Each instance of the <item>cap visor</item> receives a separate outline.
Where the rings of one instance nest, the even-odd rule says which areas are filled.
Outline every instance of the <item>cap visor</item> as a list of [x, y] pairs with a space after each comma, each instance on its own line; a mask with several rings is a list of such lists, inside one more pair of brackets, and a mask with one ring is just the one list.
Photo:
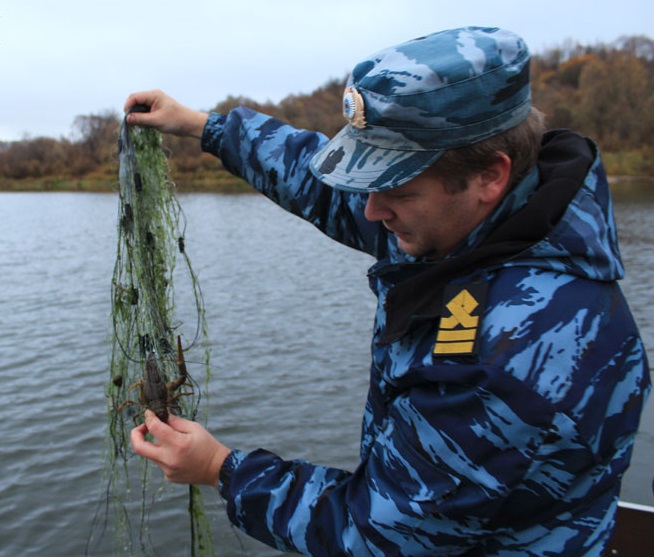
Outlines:
[[330, 141], [326, 144], [313, 157], [310, 163], [310, 168], [315, 177], [324, 183], [337, 189], [356, 192], [372, 192], [381, 191], [399, 186], [420, 174], [438, 159], [444, 151], [431, 151], [394, 148], [382, 148], [363, 141], [354, 135], [362, 136], [361, 130], [352, 134], [352, 127], [348, 124]]

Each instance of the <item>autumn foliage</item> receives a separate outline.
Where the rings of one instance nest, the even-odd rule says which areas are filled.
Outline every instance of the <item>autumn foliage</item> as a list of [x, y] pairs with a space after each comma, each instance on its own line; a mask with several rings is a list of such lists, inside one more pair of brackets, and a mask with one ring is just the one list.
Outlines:
[[[650, 145], [654, 132], [654, 41], [646, 37], [622, 37], [610, 45], [583, 46], [571, 42], [532, 57], [532, 88], [534, 104], [545, 113], [549, 128], [572, 128], [594, 139], [603, 151], [609, 174], [654, 176], [654, 148]], [[12, 142], [0, 142], [0, 189], [30, 189], [37, 186], [41, 189], [103, 189], [115, 182], [117, 158], [116, 141], [121, 117], [113, 111], [76, 117], [71, 137], [58, 139], [41, 137]], [[224, 113], [238, 105], [244, 105], [279, 118], [297, 127], [321, 131], [331, 137], [345, 124], [340, 109], [345, 78], [331, 81], [310, 94], [288, 96], [279, 103], [259, 103], [243, 97], [229, 97], [216, 105], [213, 110]], [[238, 189], [238, 184], [224, 171], [216, 158], [201, 152], [197, 140], [167, 136], [165, 142], [176, 181], [182, 189]]]

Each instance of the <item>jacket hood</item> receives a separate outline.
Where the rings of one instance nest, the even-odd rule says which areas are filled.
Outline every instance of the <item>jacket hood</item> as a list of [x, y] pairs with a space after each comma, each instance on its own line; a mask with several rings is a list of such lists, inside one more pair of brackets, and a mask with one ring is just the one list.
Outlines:
[[[610, 281], [621, 279], [625, 274], [618, 247], [617, 229], [614, 218], [612, 201], [605, 171], [596, 144], [568, 130], [551, 132], [545, 135], [538, 163], [540, 183], [525, 207], [506, 222], [509, 233], [524, 230], [534, 242], [517, 256], [515, 260], [506, 263], [511, 266], [524, 265], [562, 272], [593, 280]], [[493, 241], [502, 241], [498, 234]]]
[[454, 257], [431, 263], [412, 263], [378, 267], [373, 273], [393, 285], [387, 296], [387, 328], [381, 343], [389, 342], [402, 336], [418, 322], [437, 317], [443, 289], [452, 280], [478, 272], [512, 266], [524, 266], [565, 273], [592, 280], [611, 281], [623, 278], [624, 271], [619, 252], [613, 208], [607, 179], [596, 144], [572, 131], [560, 130], [545, 133], [537, 167], [540, 179], [525, 205], [497, 224], [477, 246]]

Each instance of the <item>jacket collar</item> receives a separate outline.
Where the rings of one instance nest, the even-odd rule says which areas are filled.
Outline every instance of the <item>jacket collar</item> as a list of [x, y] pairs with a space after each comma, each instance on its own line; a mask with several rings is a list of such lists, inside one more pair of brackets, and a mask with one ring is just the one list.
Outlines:
[[446, 285], [454, 279], [504, 265], [544, 238], [559, 221], [583, 184], [586, 175], [595, 158], [595, 153], [589, 141], [573, 132], [565, 130], [545, 133], [538, 163], [540, 182], [525, 205], [503, 220], [497, 217], [498, 211], [505, 213], [504, 204], [480, 226], [487, 234], [477, 246], [437, 262], [427, 263], [411, 263], [379, 268], [376, 272], [377, 276], [392, 283], [386, 300], [386, 328], [378, 344], [387, 344], [399, 339], [421, 324], [439, 318], [443, 291]]

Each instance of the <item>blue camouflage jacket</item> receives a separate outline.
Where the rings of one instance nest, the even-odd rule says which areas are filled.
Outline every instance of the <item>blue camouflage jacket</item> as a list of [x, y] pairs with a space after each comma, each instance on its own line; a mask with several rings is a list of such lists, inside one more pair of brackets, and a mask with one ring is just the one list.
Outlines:
[[285, 209], [310, 222], [334, 240], [377, 257], [368, 277], [377, 298], [369, 392], [363, 420], [360, 463], [353, 472], [284, 459], [264, 450], [232, 452], [221, 471], [220, 486], [231, 521], [248, 534], [273, 547], [311, 555], [502, 556], [599, 556], [611, 533], [621, 478], [628, 465], [643, 404], [651, 386], [645, 352], [630, 310], [616, 281], [623, 276], [607, 180], [595, 145], [570, 131], [549, 132], [545, 137], [538, 166], [506, 197], [500, 207], [442, 262], [413, 260], [400, 250], [393, 235], [364, 217], [366, 195], [339, 191], [319, 183], [308, 170], [309, 159], [327, 139], [241, 107], [226, 115], [210, 114], [202, 141], [203, 149], [218, 156], [227, 170], [241, 177]]

